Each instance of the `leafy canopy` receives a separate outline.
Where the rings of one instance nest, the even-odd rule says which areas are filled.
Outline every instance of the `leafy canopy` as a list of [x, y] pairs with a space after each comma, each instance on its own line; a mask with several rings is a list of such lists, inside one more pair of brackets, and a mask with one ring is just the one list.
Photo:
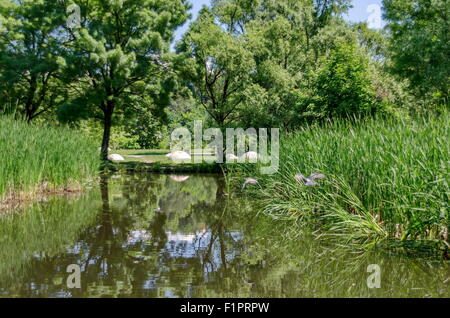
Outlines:
[[393, 69], [397, 74], [410, 80], [412, 87], [418, 90], [421, 95], [432, 95], [436, 98], [449, 104], [450, 54], [450, 39], [449, 35], [450, 25], [450, 6], [448, 0], [384, 0], [384, 17], [388, 22], [391, 38], [390, 46], [393, 63]]

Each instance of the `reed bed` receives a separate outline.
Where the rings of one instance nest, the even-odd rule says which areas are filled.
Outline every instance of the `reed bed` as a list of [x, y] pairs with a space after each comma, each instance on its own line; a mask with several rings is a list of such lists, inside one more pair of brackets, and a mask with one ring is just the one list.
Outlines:
[[[372, 118], [361, 121], [338, 120], [318, 126], [310, 126], [282, 138], [281, 143], [279, 172], [271, 176], [257, 175], [257, 167], [247, 165], [236, 170], [233, 179], [241, 182], [244, 177], [257, 176], [260, 185], [247, 190], [249, 195], [255, 195], [262, 210], [274, 216], [294, 218], [314, 228], [317, 236], [338, 236], [348, 239], [366, 239], [368, 243], [386, 239], [439, 241], [448, 247], [450, 181], [450, 113], [413, 120], [383, 119]], [[320, 180], [318, 187], [308, 187], [293, 177], [300, 172], [306, 176], [317, 172], [326, 174], [328, 179]]]
[[85, 179], [93, 177], [98, 172], [99, 162], [99, 156], [94, 142], [75, 131], [61, 127], [54, 127], [47, 125], [31, 124], [3, 116], [0, 120], [0, 202], [19, 200], [40, 192], [49, 192], [66, 189], [81, 184]]

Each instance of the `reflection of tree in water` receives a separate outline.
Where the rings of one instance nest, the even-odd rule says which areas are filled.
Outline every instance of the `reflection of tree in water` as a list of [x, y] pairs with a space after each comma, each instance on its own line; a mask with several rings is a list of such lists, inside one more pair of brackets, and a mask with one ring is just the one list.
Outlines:
[[156, 296], [157, 285], [184, 286], [190, 280], [195, 284], [201, 284], [209, 272], [227, 269], [227, 262], [232, 261], [236, 254], [226, 252], [228, 242], [234, 250], [238, 237], [226, 229], [226, 224], [231, 218], [227, 214], [223, 191], [223, 181], [217, 181], [214, 177], [208, 176], [191, 178], [183, 183], [174, 182], [166, 176], [144, 175], [140, 177], [132, 176], [118, 187], [114, 181], [103, 179], [101, 183], [102, 202], [102, 214], [97, 227], [88, 230], [82, 240], [84, 244], [83, 275], [88, 282], [87, 287], [91, 295], [117, 295], [137, 292], [147, 296]]
[[[49, 292], [51, 284], [63, 281], [63, 276], [58, 274], [69, 265], [76, 262], [77, 256], [66, 252], [67, 246], [73, 245], [84, 231], [96, 223], [96, 210], [100, 201], [100, 194], [96, 191], [81, 194], [66, 196], [53, 196], [47, 201], [34, 204], [14, 213], [2, 215], [0, 219], [0, 296], [16, 296], [31, 297]], [[61, 253], [65, 257], [60, 257]]]
[[227, 199], [225, 192], [225, 182], [224, 178], [218, 178], [216, 183], [218, 183], [215, 196], [215, 200], [211, 203], [200, 202], [194, 206], [194, 210], [199, 211], [204, 211], [206, 219], [205, 221], [208, 225], [209, 233], [209, 241], [206, 248], [201, 256], [202, 262], [202, 272], [213, 272], [217, 270], [219, 266], [217, 261], [214, 260], [214, 252], [216, 248], [219, 250], [220, 260], [220, 265], [225, 271], [227, 268], [226, 247], [228, 242], [234, 250], [235, 249], [236, 237], [232, 232], [227, 231], [227, 216], [229, 216], [228, 206], [229, 202]]
[[[138, 174], [118, 179], [103, 179], [100, 185], [102, 202], [98, 221], [81, 235], [78, 242], [65, 253], [54, 257], [41, 258], [32, 264], [35, 270], [29, 273], [25, 295], [124, 296], [147, 297], [163, 297], [169, 295], [193, 297], [290, 297], [307, 296], [339, 297], [403, 295], [416, 283], [427, 288], [426, 292], [434, 296], [442, 295], [443, 281], [447, 272], [442, 265], [418, 261], [422, 268], [417, 272], [418, 266], [397, 258], [386, 259], [375, 253], [350, 253], [310, 240], [289, 223], [275, 221], [266, 217], [256, 215], [248, 202], [224, 194], [224, 180], [211, 176], [193, 176], [180, 184], [166, 175]], [[379, 264], [386, 272], [385, 276], [389, 279], [382, 291], [368, 291], [365, 282], [367, 277], [366, 266], [373, 263]], [[82, 265], [82, 289], [68, 291], [64, 286], [67, 265], [75, 263]]]

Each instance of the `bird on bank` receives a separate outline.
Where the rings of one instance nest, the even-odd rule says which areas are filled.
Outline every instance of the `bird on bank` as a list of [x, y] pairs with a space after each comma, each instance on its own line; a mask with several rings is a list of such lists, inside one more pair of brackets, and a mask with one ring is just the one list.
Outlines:
[[247, 185], [247, 184], [254, 185], [258, 184], [258, 181], [255, 179], [251, 178], [247, 178], [245, 181], [241, 190], [242, 193], [243, 191]]
[[176, 151], [166, 155], [166, 157], [170, 159], [175, 162], [186, 162], [191, 161], [191, 156], [188, 152], [182, 151]]
[[245, 153], [240, 157], [240, 159], [254, 161], [260, 159], [261, 156], [256, 152], [252, 151]]
[[239, 159], [240, 158], [233, 154], [227, 154], [226, 156], [226, 160], [229, 161], [234, 161]]
[[124, 157], [118, 154], [111, 154], [109, 155], [108, 156], [108, 160], [113, 161], [125, 161]]
[[307, 177], [303, 176], [302, 174], [298, 174], [294, 176], [296, 180], [303, 182], [306, 186], [310, 186], [315, 187], [313, 186], [318, 186], [318, 183], [314, 181], [318, 179], [324, 179], [327, 177], [323, 174], [317, 173], [315, 173]]

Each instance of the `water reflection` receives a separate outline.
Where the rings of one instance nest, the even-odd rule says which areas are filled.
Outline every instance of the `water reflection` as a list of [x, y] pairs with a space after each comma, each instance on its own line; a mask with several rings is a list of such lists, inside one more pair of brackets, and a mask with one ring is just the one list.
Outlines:
[[[118, 178], [102, 178], [98, 190], [84, 195], [74, 202], [62, 197], [41, 205], [38, 210], [31, 209], [25, 213], [0, 220], [0, 229], [2, 236], [0, 258], [0, 295], [35, 297], [372, 297], [449, 297], [448, 283], [444, 282], [449, 275], [448, 263], [431, 259], [413, 258], [376, 252], [365, 253], [338, 248], [312, 240], [293, 225], [286, 226], [286, 222], [277, 222], [255, 212], [247, 201], [225, 195], [225, 183], [222, 178], [210, 175], [172, 176], [149, 174], [135, 174]], [[369, 290], [366, 284], [368, 274], [366, 270], [368, 264], [379, 264], [383, 271], [383, 284], [380, 290]], [[71, 264], [80, 264], [82, 272], [81, 289], [68, 289], [65, 283], [67, 278], [66, 267]], [[30, 244], [37, 239], [41, 240], [39, 244]], [[50, 224], [54, 231], [46, 230]]]
[[169, 177], [176, 182], [182, 183], [183, 182], [187, 181], [189, 178], [189, 176], [181, 176], [173, 175]]

